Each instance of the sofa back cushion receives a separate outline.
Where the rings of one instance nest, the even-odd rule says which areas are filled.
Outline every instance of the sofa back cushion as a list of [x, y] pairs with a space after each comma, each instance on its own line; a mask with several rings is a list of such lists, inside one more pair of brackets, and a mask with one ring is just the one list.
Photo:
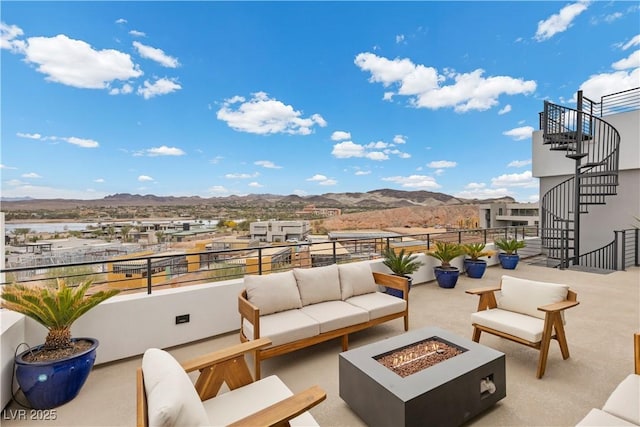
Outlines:
[[168, 352], [155, 348], [151, 348], [145, 351], [142, 361], [142, 367], [147, 405], [148, 420], [150, 426], [202, 426], [210, 424], [207, 414], [190, 378], [181, 366]]
[[341, 300], [341, 294], [339, 274], [337, 263], [327, 266], [310, 268], [306, 269], [298, 268], [293, 268], [303, 306], [328, 301]]
[[351, 297], [378, 291], [378, 286], [375, 282], [370, 266], [368, 262], [352, 262], [354, 263], [341, 264], [338, 266], [342, 300], [345, 300]]
[[299, 290], [298, 289], [296, 279], [292, 271], [285, 271], [287, 272], [274, 273], [266, 275], [245, 275], [244, 282], [248, 301], [257, 306], [260, 310], [260, 315], [266, 315], [287, 310], [301, 308], [302, 304]]
[[501, 291], [497, 296], [497, 308], [545, 319], [545, 312], [536, 309], [537, 307], [562, 301], [566, 299], [569, 289], [568, 285], [528, 280], [504, 275], [501, 282]]

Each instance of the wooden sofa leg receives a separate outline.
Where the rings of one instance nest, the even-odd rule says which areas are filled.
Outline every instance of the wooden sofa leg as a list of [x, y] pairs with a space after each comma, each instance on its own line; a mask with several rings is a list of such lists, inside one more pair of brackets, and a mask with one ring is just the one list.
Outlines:
[[261, 361], [258, 354], [258, 351], [254, 351], [254, 375], [255, 381], [257, 381], [261, 379]]
[[404, 330], [407, 331], [409, 330], [409, 320], [408, 315], [405, 315], [404, 318]]
[[552, 333], [554, 325], [554, 321], [553, 316], [547, 313], [545, 320], [541, 343], [540, 344], [540, 353], [537, 371], [537, 378], [540, 379], [545, 374], [546, 366]]
[[481, 332], [480, 328], [474, 327], [473, 335], [472, 337], [472, 341], [479, 343]]
[[346, 335], [343, 335], [341, 340], [342, 346], [342, 351], [347, 351], [348, 349], [348, 334], [344, 334]]

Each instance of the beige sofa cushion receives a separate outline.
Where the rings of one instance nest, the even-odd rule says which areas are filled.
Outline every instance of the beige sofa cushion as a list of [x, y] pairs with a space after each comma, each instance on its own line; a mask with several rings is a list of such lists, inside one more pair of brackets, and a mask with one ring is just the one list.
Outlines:
[[304, 306], [301, 311], [318, 322], [320, 329], [320, 333], [323, 333], [369, 321], [369, 312], [360, 308], [340, 300], [338, 301], [330, 301]]
[[248, 301], [257, 306], [260, 310], [260, 315], [266, 315], [287, 310], [301, 308], [302, 304], [295, 276], [291, 270], [286, 272], [274, 273], [266, 275], [246, 275], [244, 278], [244, 285], [246, 289]]
[[310, 268], [306, 269], [298, 268], [293, 268], [303, 306], [327, 301], [340, 300], [341, 296], [339, 273], [337, 263], [327, 266]]
[[524, 314], [544, 319], [546, 313], [537, 309], [537, 307], [562, 301], [566, 299], [569, 288], [568, 285], [534, 281], [503, 275], [502, 278], [501, 291], [497, 295], [497, 306], [501, 309]]
[[[272, 340], [272, 345], [275, 346], [315, 336], [319, 334], [320, 330], [318, 322], [314, 319], [306, 315], [299, 309], [293, 309], [264, 316], [260, 316], [260, 333], [261, 337], [268, 337]], [[243, 330], [246, 337], [253, 338], [254, 334], [253, 326], [248, 320], [244, 319], [243, 324]]]
[[[294, 394], [277, 376], [273, 375], [263, 379], [222, 394], [203, 402], [207, 414], [208, 414], [211, 426], [225, 426], [287, 398]], [[319, 426], [316, 421], [308, 411], [289, 421], [291, 426]]]
[[144, 383], [147, 400], [149, 426], [202, 426], [209, 425], [209, 420], [201, 401], [188, 375], [181, 366], [168, 352], [155, 348], [151, 348], [145, 351], [142, 361], [142, 368], [144, 376]]
[[634, 374], [629, 374], [616, 388], [611, 394], [603, 407], [604, 411], [637, 425], [640, 425], [640, 375]]
[[371, 293], [378, 291], [378, 286], [375, 282], [372, 271], [368, 262], [352, 262], [354, 263], [341, 264], [338, 266], [339, 272], [339, 277], [341, 289], [341, 298], [345, 300], [355, 295], [359, 295]]
[[369, 312], [369, 316], [370, 320], [402, 312], [407, 308], [407, 301], [403, 299], [380, 292], [374, 292], [351, 297], [344, 302], [346, 302], [361, 308]]

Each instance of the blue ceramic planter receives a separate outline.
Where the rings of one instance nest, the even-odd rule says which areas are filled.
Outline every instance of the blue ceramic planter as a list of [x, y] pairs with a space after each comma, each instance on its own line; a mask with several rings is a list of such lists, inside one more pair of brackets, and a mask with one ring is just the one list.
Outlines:
[[[391, 288], [385, 288], [385, 293], [400, 298], [404, 298], [403, 291]], [[410, 292], [412, 283], [412, 278], [409, 276], [402, 276], [408, 279], [408, 289]]]
[[518, 263], [519, 259], [519, 255], [517, 254], [513, 254], [509, 255], [505, 253], [501, 253], [498, 255], [500, 263], [503, 269], [515, 269]]
[[443, 288], [454, 288], [457, 282], [459, 275], [459, 269], [456, 267], [443, 268], [438, 266], [439, 267], [434, 267], [434, 271], [438, 285]]
[[22, 353], [15, 357], [16, 369], [16, 379], [30, 405], [34, 409], [51, 409], [64, 404], [75, 398], [84, 384], [93, 366], [96, 356], [96, 350], [99, 344], [98, 339], [88, 338], [76, 338], [72, 341], [88, 341], [92, 343], [91, 347], [85, 351], [59, 360], [48, 362], [28, 362], [23, 359], [27, 354], [41, 350], [43, 346], [39, 346]]
[[471, 278], [482, 278], [483, 275], [486, 269], [487, 265], [486, 261], [482, 260], [478, 260], [464, 259], [464, 266], [467, 276]]

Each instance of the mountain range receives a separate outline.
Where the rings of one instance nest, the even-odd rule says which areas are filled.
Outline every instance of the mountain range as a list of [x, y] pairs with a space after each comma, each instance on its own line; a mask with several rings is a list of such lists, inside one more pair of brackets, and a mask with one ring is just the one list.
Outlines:
[[228, 206], [298, 206], [313, 205], [320, 207], [377, 209], [418, 206], [431, 207], [466, 204], [476, 204], [497, 202], [514, 203], [514, 198], [506, 197], [495, 199], [464, 199], [442, 193], [426, 191], [408, 191], [389, 189], [379, 189], [365, 192], [329, 193], [318, 195], [301, 196], [296, 195], [252, 194], [240, 196], [236, 195], [221, 197], [204, 198], [197, 196], [182, 197], [178, 196], [163, 196], [120, 193], [107, 196], [101, 199], [86, 200], [66, 199], [31, 199], [1, 198], [2, 210], [57, 209], [69, 209], [82, 207], [119, 206]]

